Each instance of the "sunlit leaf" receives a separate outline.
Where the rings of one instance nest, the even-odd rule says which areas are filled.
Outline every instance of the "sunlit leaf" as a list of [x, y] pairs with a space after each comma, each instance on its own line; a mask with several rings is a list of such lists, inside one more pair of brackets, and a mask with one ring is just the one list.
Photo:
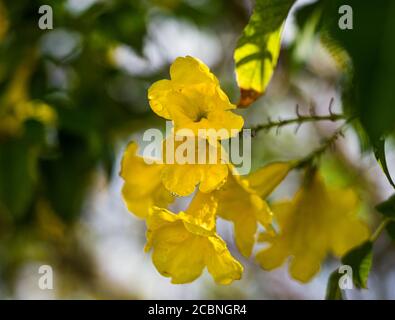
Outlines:
[[245, 28], [242, 36], [239, 40], [234, 55], [236, 66], [237, 81], [241, 91], [240, 107], [246, 107], [255, 101], [258, 97], [264, 93], [271, 79], [278, 60], [281, 46], [281, 35], [284, 23], [289, 11], [295, 0], [257, 0], [255, 8], [248, 24]]

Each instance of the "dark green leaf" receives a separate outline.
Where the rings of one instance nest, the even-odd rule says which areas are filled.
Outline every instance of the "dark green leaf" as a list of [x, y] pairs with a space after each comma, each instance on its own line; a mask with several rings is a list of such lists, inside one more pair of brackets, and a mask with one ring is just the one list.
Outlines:
[[395, 241], [395, 220], [394, 222], [390, 222], [387, 226], [386, 228], [387, 232], [390, 237], [392, 241]]
[[387, 178], [391, 185], [395, 188], [395, 184], [393, 181], [388, 168], [386, 159], [385, 148], [385, 140], [386, 139], [382, 138], [375, 142], [373, 146], [374, 148], [374, 153], [376, 158]]
[[56, 159], [44, 159], [40, 164], [41, 174], [46, 187], [44, 191], [56, 213], [65, 222], [73, 222], [80, 215], [83, 203], [89, 189], [91, 182], [92, 173], [97, 163], [96, 155], [92, 151], [86, 141], [78, 136], [67, 133], [61, 132], [59, 136], [59, 142], [62, 152]]
[[395, 194], [390, 197], [390, 198], [376, 206], [376, 209], [386, 217], [395, 218]]
[[44, 137], [42, 125], [35, 121], [28, 121], [25, 125], [24, 134], [23, 136], [11, 139], [3, 143], [0, 143], [0, 213], [3, 210], [15, 219], [20, 219], [26, 215], [29, 207], [35, 190], [35, 186], [37, 179], [37, 165], [39, 149]]
[[369, 274], [372, 264], [372, 247], [373, 245], [371, 241], [368, 241], [350, 251], [342, 258], [342, 262], [344, 265], [348, 265], [352, 268], [353, 272], [353, 279], [354, 285], [358, 288], [367, 288], [367, 282]]
[[[393, 17], [395, 13], [395, 3], [391, 0], [382, 0], [379, 5], [374, 6], [369, 1], [351, 0], [346, 2], [339, 0], [326, 0], [325, 17], [326, 30], [342, 47], [346, 49], [351, 58], [354, 71], [354, 78], [353, 76], [355, 101], [353, 108], [355, 114], [359, 116], [360, 120], [370, 139], [371, 143], [374, 143], [388, 134], [393, 133], [395, 128], [395, 115], [393, 108], [395, 101], [395, 96], [392, 91], [395, 84], [395, 42], [391, 41], [395, 24]], [[346, 4], [353, 8], [353, 30], [340, 30], [338, 23], [340, 16], [338, 12], [340, 6]], [[384, 157], [380, 157], [382, 162]]]
[[326, 300], [344, 300], [343, 295], [341, 290], [339, 286], [339, 279], [341, 278], [342, 274], [340, 274], [337, 268], [336, 270], [332, 272], [328, 280], [326, 292]]

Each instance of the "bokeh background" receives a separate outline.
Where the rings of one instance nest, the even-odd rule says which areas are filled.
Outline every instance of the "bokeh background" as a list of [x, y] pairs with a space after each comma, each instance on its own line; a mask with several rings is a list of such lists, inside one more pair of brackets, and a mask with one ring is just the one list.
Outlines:
[[[225, 287], [217, 286], [207, 273], [190, 285], [173, 285], [156, 271], [150, 260], [150, 255], [143, 252], [146, 225], [128, 212], [121, 198], [122, 181], [118, 175], [122, 152], [131, 138], [139, 142], [145, 129], [155, 127], [164, 129], [164, 121], [151, 112], [147, 99], [147, 89], [154, 81], [168, 77], [169, 64], [178, 56], [192, 55], [204, 61], [220, 79], [222, 86], [233, 102], [237, 102], [239, 94], [235, 79], [233, 53], [238, 38], [249, 19], [254, 3], [247, 0], [27, 0], [10, 1], [0, 0], [0, 299], [324, 299], [328, 276], [340, 262], [329, 256], [318, 277], [304, 286], [289, 277], [286, 266], [272, 272], [264, 272], [253, 261], [240, 257], [234, 249], [231, 225], [222, 221], [218, 228], [233, 253], [246, 266], [243, 279]], [[298, 8], [315, 1], [302, 0], [297, 2], [286, 22], [279, 64], [266, 95], [248, 109], [239, 112], [245, 117], [247, 127], [267, 122], [268, 117], [295, 117], [295, 105], [299, 103], [301, 112], [308, 113], [313, 106], [318, 114], [328, 114], [330, 99], [334, 99], [333, 111], [342, 112], [339, 85], [340, 72], [319, 39], [309, 36], [309, 28], [301, 27], [295, 17]], [[322, 159], [322, 169], [329, 183], [355, 185], [364, 203], [361, 212], [373, 229], [378, 223], [373, 206], [390, 196], [392, 189], [371, 152], [363, 153], [356, 132], [350, 127], [329, 154]], [[273, 160], [289, 160], [303, 157], [318, 146], [323, 137], [329, 136], [340, 124], [321, 122], [303, 125], [296, 133], [293, 126], [260, 133], [253, 139], [253, 169]], [[369, 279], [369, 290], [345, 292], [348, 298], [395, 299], [395, 249], [387, 236], [383, 235], [375, 245], [373, 270]], [[300, 177], [297, 172], [290, 175], [268, 200], [290, 197], [298, 188]], [[52, 5], [54, 15], [54, 30], [40, 30], [38, 8], [44, 4]], [[38, 286], [40, 265], [51, 265], [54, 271], [54, 290], [40, 290]], [[390, 171], [395, 173], [395, 154], [392, 141], [388, 141], [387, 158]]]

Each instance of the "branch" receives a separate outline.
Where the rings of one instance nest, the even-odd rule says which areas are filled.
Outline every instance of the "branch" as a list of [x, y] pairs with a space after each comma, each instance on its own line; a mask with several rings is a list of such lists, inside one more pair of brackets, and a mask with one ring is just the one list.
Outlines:
[[375, 231], [372, 235], [370, 239], [371, 242], [375, 242], [382, 232], [387, 226], [390, 223], [394, 221], [394, 219], [392, 218], [387, 218], [383, 220]]
[[312, 163], [312, 161], [323, 154], [327, 149], [328, 148], [332, 146], [339, 137], [340, 136], [344, 136], [343, 132], [345, 128], [348, 124], [350, 120], [348, 120], [329, 137], [324, 140], [320, 147], [312, 152], [304, 158], [299, 161], [295, 166], [297, 168], [301, 168]]
[[328, 108], [329, 115], [317, 116], [313, 104], [310, 108], [309, 115], [301, 115], [300, 110], [299, 104], [296, 104], [295, 111], [297, 117], [283, 120], [280, 118], [276, 121], [272, 121], [269, 116], [267, 123], [257, 126], [250, 129], [256, 134], [259, 130], [264, 130], [268, 131], [273, 128], [277, 128], [277, 134], [281, 128], [281, 127], [293, 124], [298, 124], [295, 130], [295, 134], [303, 123], [321, 121], [329, 121], [333, 122], [341, 120], [347, 120], [347, 122], [351, 121], [354, 117], [348, 117], [343, 114], [337, 114], [333, 112], [334, 97], [331, 97]]
[[257, 132], [261, 130], [269, 130], [273, 128], [281, 128], [281, 127], [293, 124], [298, 124], [296, 132], [303, 123], [321, 121], [329, 121], [333, 122], [341, 120], [346, 120], [349, 118], [343, 114], [336, 114], [335, 113], [321, 116], [315, 115], [299, 115], [295, 118], [286, 119], [284, 120], [280, 119], [276, 121], [273, 121], [269, 118], [267, 123], [251, 128], [253, 131]]

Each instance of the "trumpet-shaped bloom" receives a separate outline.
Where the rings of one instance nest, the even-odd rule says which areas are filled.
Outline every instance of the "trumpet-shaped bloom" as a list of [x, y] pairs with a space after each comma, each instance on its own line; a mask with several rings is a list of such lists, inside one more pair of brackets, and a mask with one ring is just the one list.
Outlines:
[[362, 243], [369, 235], [368, 227], [357, 217], [358, 201], [356, 193], [351, 189], [346, 189], [327, 187], [319, 174], [316, 171], [299, 191], [291, 201], [274, 204], [272, 208], [280, 230], [279, 234], [273, 237], [264, 237], [264, 241], [268, 241], [270, 246], [257, 254], [257, 260], [264, 269], [271, 270], [283, 264], [287, 257], [291, 257], [289, 269], [292, 277], [302, 282], [307, 282], [319, 271], [321, 262], [330, 252], [337, 256], [341, 256], [354, 247]]
[[235, 240], [237, 247], [242, 254], [247, 257], [251, 255], [252, 249], [256, 239], [255, 238], [257, 231], [258, 223], [265, 227], [269, 228], [271, 223], [272, 215], [270, 208], [264, 200], [252, 189], [248, 185], [248, 181], [237, 175], [229, 175], [227, 181], [223, 187], [218, 191], [215, 194], [219, 202], [218, 207], [218, 215], [222, 218], [230, 221], [234, 223]]
[[[164, 144], [165, 164], [161, 173], [162, 180], [165, 187], [171, 192], [179, 196], [187, 196], [194, 192], [196, 185], [199, 185], [199, 190], [206, 193], [211, 192], [221, 187], [225, 182], [228, 175], [228, 167], [225, 152], [220, 143], [213, 145], [206, 140], [195, 137], [189, 137], [183, 141], [175, 141], [175, 136], [171, 136], [166, 139]], [[173, 149], [169, 145], [175, 146]], [[170, 158], [168, 151], [170, 152]]]
[[237, 115], [230, 111], [237, 107], [230, 102], [227, 96], [220, 87], [218, 79], [212, 74], [207, 66], [199, 60], [192, 57], [188, 56], [177, 58], [170, 67], [170, 74], [171, 80], [161, 80], [153, 84], [148, 91], [149, 102], [152, 109], [157, 115], [174, 122], [174, 128], [176, 133], [181, 129], [190, 129], [195, 136], [199, 135], [199, 129], [205, 129], [226, 130], [228, 134], [227, 138], [232, 136], [232, 128], [236, 132], [240, 131], [244, 122], [242, 117]]
[[166, 207], [175, 199], [165, 188], [161, 182], [161, 172], [163, 168], [162, 164], [155, 163], [149, 164], [145, 163], [144, 159], [136, 154], [138, 147], [135, 142], [130, 143], [125, 151], [122, 161], [120, 174], [125, 182], [122, 191], [123, 198], [129, 210], [137, 216], [144, 219], [147, 216], [154, 205], [162, 207]]
[[240, 279], [243, 269], [240, 263], [232, 257], [224, 241], [219, 237], [215, 231], [215, 214], [217, 203], [214, 197], [210, 194], [198, 193], [193, 200], [187, 211], [175, 214], [167, 210], [158, 208], [154, 209], [147, 219], [147, 240], [146, 251], [153, 250], [152, 257], [153, 262], [159, 273], [166, 277], [170, 277], [172, 283], [178, 284], [191, 282], [200, 276], [205, 266], [218, 284], [228, 284], [235, 280]]
[[[241, 253], [247, 257], [251, 255], [252, 249], [255, 243], [258, 224], [261, 224], [270, 234], [272, 230], [271, 222], [272, 218], [272, 213], [268, 205], [264, 199], [278, 186], [292, 168], [292, 163], [286, 162], [277, 162], [268, 165], [243, 178], [237, 175], [229, 175], [228, 179], [223, 188], [215, 194], [219, 201], [218, 213], [221, 217], [234, 223], [236, 245]], [[234, 168], [230, 169], [235, 172]]]

